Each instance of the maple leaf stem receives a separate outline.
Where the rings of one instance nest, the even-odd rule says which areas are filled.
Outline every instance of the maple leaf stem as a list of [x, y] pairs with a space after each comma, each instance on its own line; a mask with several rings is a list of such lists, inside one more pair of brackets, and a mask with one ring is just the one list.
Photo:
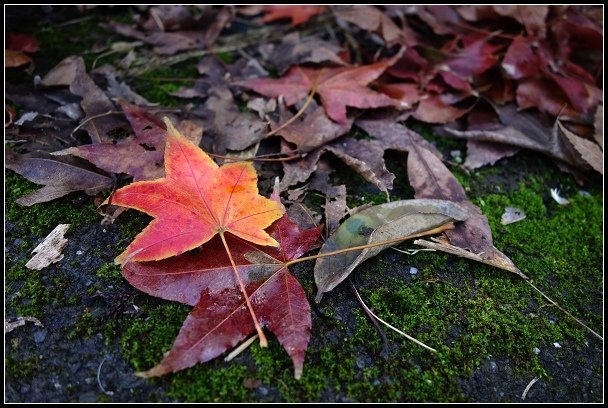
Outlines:
[[313, 97], [316, 92], [316, 85], [313, 85], [309, 94], [304, 104], [295, 115], [277, 128], [267, 134], [266, 137], [272, 136], [281, 130], [285, 128], [295, 121], [295, 120], [301, 116], [308, 107], [312, 101]]
[[226, 240], [223, 232], [220, 232], [219, 234], [225, 248], [234, 272], [236, 279], [245, 298], [246, 303], [252, 318], [258, 335], [260, 340], [260, 347], [267, 347], [268, 343], [263, 331], [255, 314], [248, 295], [246, 291], [245, 287], [241, 279]]
[[449, 223], [426, 231], [406, 236], [374, 243], [356, 246], [330, 252], [300, 258], [289, 261], [284, 264], [286, 266], [302, 262], [316, 259], [340, 254], [348, 252], [361, 250], [389, 244], [396, 243], [415, 238], [428, 235], [436, 234], [454, 228], [453, 224]]

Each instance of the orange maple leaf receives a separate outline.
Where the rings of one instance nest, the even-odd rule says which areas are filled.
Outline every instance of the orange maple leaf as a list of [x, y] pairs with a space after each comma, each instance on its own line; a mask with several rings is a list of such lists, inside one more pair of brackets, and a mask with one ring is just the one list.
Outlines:
[[[112, 197], [112, 204], [135, 209], [145, 212], [155, 218], [116, 259], [116, 263], [123, 265], [129, 261], [150, 261], [164, 259], [198, 247], [219, 233], [231, 262], [232, 257], [224, 236], [228, 232], [242, 239], [259, 245], [278, 246], [277, 242], [264, 230], [283, 215], [284, 209], [279, 203], [259, 195], [257, 185], [257, 174], [252, 164], [248, 162], [229, 163], [220, 167], [203, 151], [179, 133], [166, 117], [167, 141], [165, 152], [165, 177], [157, 180], [136, 182], [117, 190]], [[263, 345], [265, 341], [243, 285], [234, 266], [235, 272]]]

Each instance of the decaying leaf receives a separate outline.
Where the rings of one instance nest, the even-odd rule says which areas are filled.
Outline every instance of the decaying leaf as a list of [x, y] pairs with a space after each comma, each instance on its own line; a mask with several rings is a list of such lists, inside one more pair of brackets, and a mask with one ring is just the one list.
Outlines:
[[26, 263], [25, 267], [31, 270], [40, 270], [48, 266], [61, 260], [65, 256], [61, 253], [67, 244], [68, 240], [64, 238], [64, 235], [70, 227], [70, 224], [59, 224], [47, 236], [31, 253], [36, 254]]
[[388, 44], [393, 44], [398, 41], [403, 37], [403, 32], [391, 19], [374, 6], [365, 5], [361, 5], [346, 9], [339, 9], [335, 11], [335, 15], [358, 26], [364, 30], [377, 32]]
[[217, 86], [212, 88], [208, 91], [209, 97], [205, 103], [204, 108], [211, 126], [209, 131], [214, 137], [214, 150], [222, 154], [229, 150], [243, 150], [260, 141], [266, 136], [266, 132], [267, 124], [256, 115], [250, 112], [241, 112], [230, 91], [226, 86]]
[[[135, 287], [151, 295], [196, 306], [184, 323], [170, 351], [158, 365], [140, 375], [146, 377], [157, 376], [191, 367], [197, 363], [211, 360], [242, 341], [255, 330], [233, 274], [230, 261], [220, 240], [216, 237], [207, 243], [201, 252], [187, 254], [157, 262], [129, 263], [122, 268], [123, 276]], [[253, 245], [235, 237], [227, 237], [234, 261], [260, 321], [274, 333], [293, 361], [295, 378], [301, 378], [305, 352], [310, 338], [311, 322], [310, 307], [303, 289], [295, 278], [289, 273], [286, 263], [300, 257], [317, 242], [320, 231], [318, 227], [302, 231], [288, 217], [284, 216], [268, 228], [268, 233], [280, 244], [280, 248]]]
[[[165, 173], [163, 159], [166, 141], [166, 133], [165, 125], [158, 119], [141, 108], [123, 102], [119, 102], [133, 131], [134, 136], [116, 141], [98, 143], [73, 147], [52, 153], [56, 156], [74, 155], [87, 160], [104, 170], [116, 173], [125, 173], [133, 176], [134, 181], [151, 180], [163, 177]], [[191, 121], [183, 121], [177, 126], [191, 142], [198, 145], [202, 137], [202, 128]]]
[[467, 140], [467, 153], [465, 162], [462, 164], [469, 169], [475, 169], [487, 165], [491, 165], [503, 158], [510, 157], [518, 153], [522, 149], [518, 147], [505, 144], [472, 140]]
[[33, 317], [27, 316], [23, 316], [25, 317], [18, 317], [12, 321], [8, 319], [5, 318], [5, 334], [10, 332], [14, 330], [16, 328], [25, 325], [26, 322], [31, 322], [35, 324], [37, 326], [43, 327], [43, 324], [37, 319]]
[[599, 146], [603, 149], [603, 104], [599, 104], [598, 108], [594, 117], [594, 129], [595, 127], [594, 137]]
[[5, 153], [5, 166], [26, 178], [34, 183], [44, 185], [44, 187], [17, 199], [16, 203], [26, 206], [49, 201], [63, 196], [71, 192], [84, 190], [88, 194], [94, 194], [105, 189], [110, 189], [113, 184], [110, 178], [81, 166], [69, 159], [56, 160], [46, 157], [29, 157], [16, 154], [6, 148]]
[[92, 143], [111, 142], [111, 135], [115, 133], [118, 129], [124, 129], [127, 127], [124, 121], [118, 117], [111, 114], [115, 109], [114, 105], [106, 95], [95, 83], [86, 72], [85, 64], [83, 58], [78, 56], [70, 56], [63, 60], [55, 67], [45, 75], [41, 82], [45, 86], [49, 87], [54, 86], [69, 86], [70, 91], [74, 94], [82, 97], [81, 106], [86, 115], [82, 125], [82, 129], [86, 130], [91, 137]]
[[[326, 240], [319, 253], [326, 253], [367, 244], [373, 244], [402, 237], [406, 239], [412, 238], [439, 232], [437, 228], [453, 222], [466, 220], [468, 216], [467, 210], [451, 201], [426, 199], [402, 200], [374, 206], [359, 212], [343, 222], [335, 233]], [[330, 291], [345, 279], [363, 261], [376, 255], [384, 249], [396, 243], [388, 244], [356, 251], [347, 252], [318, 259], [315, 268], [315, 280], [318, 290], [316, 302], [320, 301], [324, 293]]]
[[595, 170], [601, 174], [603, 174], [603, 153], [599, 146], [592, 141], [580, 137], [569, 130], [558, 120], [558, 125], [560, 130], [580, 155], [582, 159], [586, 162]]
[[331, 184], [329, 180], [329, 174], [333, 171], [325, 161], [319, 161], [317, 169], [309, 187], [321, 192], [325, 195], [325, 213], [326, 235], [329, 236], [339, 227], [341, 219], [347, 214], [346, 191], [346, 186], [342, 185], [336, 186]]
[[501, 218], [501, 224], [506, 225], [520, 221], [526, 218], [526, 215], [523, 210], [513, 207], [506, 207], [504, 212]]
[[479, 208], [471, 203], [467, 198], [464, 189], [443, 163], [435, 150], [417, 134], [402, 125], [379, 118], [375, 120], [356, 121], [357, 125], [370, 134], [378, 138], [379, 142], [394, 149], [408, 151], [407, 168], [408, 178], [415, 191], [415, 198], [424, 198], [450, 200], [464, 207], [470, 216], [466, 221], [457, 225], [454, 229], [445, 233], [452, 245], [469, 251], [478, 256], [483, 262], [514, 273], [525, 278], [524, 274], [519, 270], [507, 256], [494, 247], [491, 232], [488, 221]]

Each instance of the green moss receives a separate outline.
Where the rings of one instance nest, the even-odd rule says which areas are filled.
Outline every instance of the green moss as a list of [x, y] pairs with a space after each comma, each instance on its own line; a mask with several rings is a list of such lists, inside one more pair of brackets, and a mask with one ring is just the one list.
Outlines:
[[83, 337], [88, 338], [95, 334], [100, 327], [99, 321], [91, 312], [88, 308], [84, 308], [80, 316], [74, 326], [68, 334], [67, 337], [70, 340]]
[[189, 311], [190, 307], [181, 304], [149, 298], [143, 305], [138, 305], [144, 314], [136, 317], [130, 316], [123, 326], [127, 328], [121, 338], [120, 343], [126, 359], [138, 371], [147, 370], [160, 362], [164, 353], [169, 350], [179, 330]]
[[92, 198], [82, 193], [72, 193], [66, 196], [47, 203], [36, 204], [28, 207], [17, 204], [14, 200], [41, 187], [31, 182], [8, 169], [5, 174], [6, 214], [8, 220], [17, 223], [20, 232], [14, 235], [23, 236], [32, 235], [38, 237], [44, 237], [54, 229], [60, 223], [70, 223], [72, 231], [80, 227], [100, 218], [92, 202]]
[[8, 378], [15, 379], [28, 379], [36, 375], [40, 369], [40, 356], [35, 355], [25, 360], [18, 360], [9, 357], [5, 359], [5, 367], [6, 373]]
[[119, 282], [123, 280], [121, 272], [120, 266], [113, 263], [103, 264], [95, 273], [96, 275], [102, 279], [117, 282]]
[[182, 87], [191, 86], [194, 79], [199, 76], [196, 70], [195, 64], [188, 62], [177, 64], [168, 67], [162, 67], [146, 73], [137, 78], [133, 85], [135, 91], [139, 93], [151, 102], [158, 103], [162, 106], [169, 107], [178, 107], [183, 105], [185, 100], [169, 94], [176, 91]]

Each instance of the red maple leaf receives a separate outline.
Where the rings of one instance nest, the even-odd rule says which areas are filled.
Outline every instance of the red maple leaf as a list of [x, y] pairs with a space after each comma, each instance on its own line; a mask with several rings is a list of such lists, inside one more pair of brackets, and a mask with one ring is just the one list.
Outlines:
[[292, 26], [296, 26], [305, 23], [313, 16], [327, 12], [327, 7], [323, 6], [295, 5], [284, 6], [284, 5], [265, 6], [264, 10], [265, 14], [263, 18], [263, 22], [266, 23], [281, 19], [285, 19], [290, 18]]
[[[202, 252], [185, 254], [178, 257], [157, 262], [129, 263], [122, 268], [123, 276], [135, 287], [151, 295], [196, 306], [185, 321], [170, 351], [158, 365], [140, 375], [146, 377], [157, 376], [191, 367], [197, 363], [211, 360], [242, 341], [255, 330], [232, 270], [231, 262], [225, 251], [221, 240], [216, 237], [205, 245]], [[253, 245], [235, 237], [227, 238], [235, 265], [250, 297], [253, 308], [261, 323], [272, 331], [292, 359], [296, 378], [301, 377], [305, 353], [310, 337], [311, 324], [310, 307], [303, 289], [293, 275], [288, 272], [287, 262], [298, 258], [315, 244], [320, 234], [320, 227], [302, 231], [285, 214], [268, 229], [269, 234], [280, 243], [280, 248], [265, 247]]]
[[399, 105], [399, 101], [395, 101], [386, 95], [373, 91], [366, 86], [378, 78], [389, 67], [394, 64], [401, 54], [394, 57], [374, 64], [352, 68], [348, 67], [315, 69], [296, 66], [292, 67], [284, 77], [277, 79], [264, 78], [242, 81], [238, 83], [268, 97], [277, 97], [283, 95], [288, 106], [292, 105], [307, 96], [312, 89], [319, 94], [321, 101], [328, 116], [333, 120], [343, 125], [347, 125], [346, 107], [371, 108]]

